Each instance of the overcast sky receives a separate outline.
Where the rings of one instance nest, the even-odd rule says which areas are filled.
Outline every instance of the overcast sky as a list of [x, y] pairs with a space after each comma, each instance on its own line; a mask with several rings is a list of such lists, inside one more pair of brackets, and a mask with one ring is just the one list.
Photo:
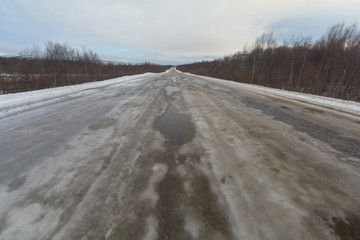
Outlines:
[[355, 0], [0, 0], [0, 54], [13, 54], [34, 44], [42, 46], [48, 40], [68, 44], [75, 48], [85, 48], [93, 50], [99, 54], [103, 59], [130, 62], [142, 62], [146, 61], [172, 64], [192, 62], [196, 60], [210, 59], [237, 52], [247, 45], [252, 45], [257, 37], [264, 32], [273, 31], [278, 41], [289, 39], [294, 35], [311, 35], [315, 40], [332, 25], [340, 22], [344, 22], [349, 25], [355, 22], [360, 23], [360, 0]]

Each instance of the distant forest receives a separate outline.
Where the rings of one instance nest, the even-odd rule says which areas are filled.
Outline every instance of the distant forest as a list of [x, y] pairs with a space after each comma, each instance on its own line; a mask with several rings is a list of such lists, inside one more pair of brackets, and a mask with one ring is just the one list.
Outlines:
[[[318, 40], [313, 41], [311, 37], [299, 36], [281, 44], [276, 41], [273, 33], [265, 33], [259, 37], [250, 49], [246, 49], [240, 52], [211, 61], [205, 61], [176, 66], [181, 71], [240, 82], [248, 83], [289, 90], [350, 100], [360, 101], [360, 32], [356, 23], [350, 26], [341, 23], [333, 26]], [[146, 72], [162, 72], [172, 67], [147, 63], [139, 64], [125, 64], [105, 62], [100, 59], [97, 54], [90, 50], [85, 50], [80, 51], [65, 44], [46, 42], [44, 49], [36, 46], [22, 51], [19, 57], [0, 57], [0, 94], [18, 92], [97, 81], [128, 75], [138, 74]]]
[[282, 44], [278, 44], [275, 39], [273, 33], [266, 33], [257, 39], [251, 50], [246, 50], [212, 61], [205, 61], [182, 65], [176, 67], [181, 71], [240, 82], [254, 84], [283, 89], [349, 100], [360, 101], [360, 33], [356, 24], [349, 26], [342, 24], [336, 24], [328, 29], [328, 30], [318, 41], [312, 41], [312, 37], [295, 37], [291, 40]]
[[171, 67], [147, 63], [139, 64], [126, 64], [107, 62], [102, 61], [95, 52], [85, 49], [81, 51], [72, 48], [66, 44], [55, 43], [50, 41], [45, 44], [44, 50], [37, 46], [34, 46], [21, 52], [18, 57], [0, 57], [0, 94], [20, 92], [35, 90], [53, 87], [64, 86], [109, 79], [129, 75], [139, 74], [147, 72], [162, 72]]

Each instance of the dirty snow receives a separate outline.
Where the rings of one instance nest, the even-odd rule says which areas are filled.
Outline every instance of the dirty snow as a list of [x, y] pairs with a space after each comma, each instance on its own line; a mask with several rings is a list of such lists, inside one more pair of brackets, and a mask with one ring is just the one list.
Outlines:
[[167, 95], [170, 96], [175, 92], [179, 91], [181, 89], [178, 87], [169, 86], [165, 88], [166, 92]]
[[[8, 223], [9, 227], [2, 232], [0, 236], [1, 239], [33, 239], [37, 238], [39, 239], [44, 238], [41, 236], [46, 236], [55, 228], [58, 223], [59, 219], [59, 215], [56, 211], [49, 209], [45, 209], [39, 204], [35, 203], [22, 208], [17, 208], [8, 213]], [[21, 229], [21, 231], [18, 230]]]
[[200, 225], [198, 221], [197, 221], [189, 214], [184, 217], [184, 227], [185, 231], [186, 231], [193, 237], [191, 238], [197, 239], [199, 235], [201, 227], [201, 223]]
[[143, 239], [144, 240], [154, 240], [158, 239], [158, 231], [157, 233], [158, 225], [159, 225], [158, 220], [153, 216], [151, 216], [147, 218], [146, 223], [146, 233]]
[[[331, 107], [340, 108], [338, 109], [353, 111], [360, 112], [360, 103], [327, 97], [309, 94], [290, 91], [272, 88], [256, 85], [236, 82], [209, 77], [202, 76], [198, 76], [190, 73], [183, 73], [189, 76], [195, 76], [215, 82], [231, 86], [239, 87], [251, 90], [255, 90], [259, 92], [267, 93], [282, 96], [289, 97], [294, 99], [303, 100]], [[177, 70], [177, 72], [182, 73], [181, 71]]]
[[166, 174], [168, 169], [166, 165], [167, 164], [155, 164], [153, 167], [153, 176], [150, 178], [148, 187], [143, 194], [142, 193], [141, 199], [149, 201], [151, 207], [154, 208], [159, 198], [159, 197], [155, 190], [157, 184], [164, 178]]
[[33, 91], [18, 93], [0, 95], [0, 118], [8, 114], [17, 112], [40, 106], [58, 101], [65, 100], [70, 97], [74, 97], [86, 95], [94, 93], [99, 91], [99, 88], [120, 84], [121, 85], [130, 84], [138, 80], [140, 80], [146, 77], [150, 77], [154, 75], [154, 73], [146, 73], [137, 75], [128, 76], [107, 80], [96, 82], [87, 83], [76, 85], [45, 89]]

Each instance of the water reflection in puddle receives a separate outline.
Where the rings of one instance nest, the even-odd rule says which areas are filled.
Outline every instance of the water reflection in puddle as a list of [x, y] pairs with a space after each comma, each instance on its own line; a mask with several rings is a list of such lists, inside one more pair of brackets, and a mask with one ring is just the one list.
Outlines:
[[180, 146], [192, 140], [195, 134], [195, 127], [191, 120], [190, 116], [180, 113], [178, 109], [175, 106], [172, 102], [167, 111], [164, 115], [163, 115], [156, 121], [155, 126], [173, 145]]

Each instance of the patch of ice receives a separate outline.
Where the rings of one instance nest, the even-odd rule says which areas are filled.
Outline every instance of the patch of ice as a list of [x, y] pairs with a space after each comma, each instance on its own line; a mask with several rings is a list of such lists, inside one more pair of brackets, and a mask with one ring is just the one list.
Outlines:
[[[13, 75], [14, 74], [0, 73], [0, 76], [9, 77]], [[1, 52], [0, 54], [1, 56]]]
[[16, 208], [7, 214], [8, 216], [6, 224], [8, 227], [3, 230], [0, 236], [0, 239], [31, 239], [50, 238], [49, 234], [57, 226], [59, 214], [52, 210], [47, 210], [43, 208], [39, 203], [35, 203], [22, 208]]
[[192, 194], [193, 190], [189, 182], [187, 181], [184, 182], [184, 187], [185, 191], [189, 194]]
[[4, 185], [0, 185], [0, 213], [1, 213], [11, 205], [11, 202], [5, 202], [7, 201], [3, 200], [7, 198], [9, 194], [8, 189], [8, 187]]
[[168, 72], [172, 71], [173, 68], [169, 68], [171, 69], [168, 69], [164, 72], [166, 73], [170, 73]]
[[197, 239], [199, 235], [200, 229], [201, 229], [200, 225], [194, 218], [189, 215], [186, 215], [184, 218], [184, 227], [185, 231], [186, 231], [193, 237], [191, 238]]
[[157, 230], [159, 225], [158, 220], [153, 216], [151, 216], [146, 219], [146, 233], [143, 239], [144, 240], [154, 240], [158, 238], [158, 234]]
[[305, 210], [301, 209], [293, 204], [290, 199], [289, 199], [281, 188], [276, 189], [280, 192], [270, 191], [268, 191], [267, 195], [269, 200], [280, 205], [283, 209], [288, 210], [293, 215], [299, 216], [302, 217], [308, 216], [308, 214]]
[[105, 235], [105, 239], [109, 239], [109, 238], [113, 233], [113, 228], [117, 227], [116, 226], [116, 224], [112, 224], [112, 225], [108, 231], [107, 231]]
[[165, 177], [167, 172], [168, 168], [166, 164], [162, 164], [158, 163], [153, 166], [153, 174], [150, 179], [149, 182], [149, 184], [147, 188], [143, 193], [141, 197], [142, 200], [146, 200], [150, 201], [150, 205], [153, 209], [155, 207], [159, 197], [155, 190], [156, 185]]
[[167, 86], [169, 87], [165, 87], [167, 97], [168, 96], [170, 96], [175, 92], [179, 91], [180, 89], [179, 87]]

